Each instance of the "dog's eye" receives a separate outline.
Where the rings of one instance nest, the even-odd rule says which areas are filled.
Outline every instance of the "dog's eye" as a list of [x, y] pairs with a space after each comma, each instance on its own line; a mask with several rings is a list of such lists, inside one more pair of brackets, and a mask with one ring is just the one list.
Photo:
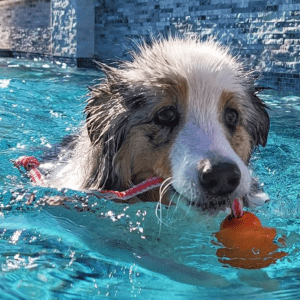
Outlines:
[[237, 125], [239, 118], [239, 116], [238, 112], [234, 109], [230, 108], [226, 108], [224, 117], [225, 119], [225, 123], [228, 128], [232, 130], [234, 130]]
[[158, 111], [155, 116], [154, 120], [156, 124], [166, 126], [174, 126], [178, 124], [179, 119], [179, 115], [175, 107], [169, 106], [170, 107], [165, 107]]

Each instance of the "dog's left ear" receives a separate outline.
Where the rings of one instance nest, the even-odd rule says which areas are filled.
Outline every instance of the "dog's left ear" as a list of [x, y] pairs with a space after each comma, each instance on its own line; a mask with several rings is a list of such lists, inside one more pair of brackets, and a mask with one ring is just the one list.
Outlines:
[[270, 121], [269, 116], [267, 112], [268, 106], [258, 97], [258, 93], [264, 88], [255, 88], [250, 91], [250, 100], [252, 104], [254, 110], [251, 115], [247, 125], [249, 132], [253, 139], [253, 147], [260, 145], [265, 146], [267, 142], [268, 135], [270, 126]]

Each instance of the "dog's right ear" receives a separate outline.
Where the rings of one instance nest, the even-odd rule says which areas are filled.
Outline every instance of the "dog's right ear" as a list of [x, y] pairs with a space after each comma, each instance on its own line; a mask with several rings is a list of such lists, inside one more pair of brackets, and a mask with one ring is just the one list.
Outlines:
[[91, 118], [91, 114], [89, 111], [86, 115], [86, 125], [89, 137], [92, 144], [95, 144], [96, 140], [96, 135], [94, 133], [92, 126]]
[[106, 76], [101, 83], [90, 88], [89, 97], [85, 108], [86, 120], [86, 129], [93, 148], [96, 149], [98, 162], [95, 165], [94, 171], [90, 178], [88, 185], [103, 189], [110, 189], [123, 186], [123, 178], [120, 174], [119, 168], [115, 165], [117, 155], [124, 142], [130, 128], [128, 124], [130, 117], [130, 111], [126, 106], [124, 99], [127, 92], [126, 88], [116, 70], [106, 70]]
[[101, 125], [101, 120], [103, 117], [103, 113], [101, 112], [101, 108], [103, 105], [101, 102], [102, 96], [100, 92], [95, 93], [95, 90], [92, 90], [89, 96], [91, 96], [90, 97], [84, 111], [86, 115], [86, 126], [89, 137], [92, 144], [94, 145], [98, 143], [100, 139]]
[[114, 104], [115, 99], [114, 92], [115, 88], [114, 87], [116, 82], [118, 82], [117, 75], [114, 68], [99, 62], [95, 62], [97, 65], [105, 75], [105, 76], [101, 83], [93, 86], [89, 88], [90, 92], [88, 95], [87, 104], [84, 111], [86, 115], [86, 126], [90, 140], [91, 140], [92, 144], [97, 144], [100, 140], [107, 122], [108, 122], [112, 116], [108, 113], [111, 112], [111, 108]]

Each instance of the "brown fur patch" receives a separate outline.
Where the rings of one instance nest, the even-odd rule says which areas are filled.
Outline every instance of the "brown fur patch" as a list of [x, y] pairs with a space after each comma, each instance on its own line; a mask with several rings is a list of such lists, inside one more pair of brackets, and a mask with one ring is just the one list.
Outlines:
[[[243, 125], [239, 124], [236, 129], [233, 135], [227, 134], [226, 137], [234, 150], [239, 156], [245, 164], [247, 164], [251, 155], [251, 138], [250, 136], [243, 126]], [[224, 90], [221, 95], [218, 108], [220, 113], [219, 114], [219, 119], [222, 124], [223, 122], [223, 113], [226, 107], [230, 107], [238, 111], [241, 116], [242, 112], [238, 101], [234, 93]], [[226, 132], [228, 132], [227, 130], [226, 128]]]
[[[176, 136], [174, 132], [168, 134], [160, 126], [145, 124], [141, 124], [131, 129], [131, 130], [119, 152], [115, 160], [117, 173], [120, 177], [121, 187], [119, 187], [123, 190], [127, 189], [130, 182], [137, 184], [153, 176], [158, 176], [166, 179], [172, 177], [172, 173], [170, 157], [171, 148]], [[188, 91], [186, 83], [184, 79], [178, 80], [174, 83], [175, 79], [168, 81], [160, 79], [159, 84], [160, 88], [157, 86], [153, 87], [155, 93], [161, 100], [155, 109], [153, 109], [153, 113], [164, 107], [176, 104], [176, 105], [183, 119], [186, 112]], [[154, 190], [143, 194], [138, 197], [144, 201], [159, 201], [159, 189]], [[169, 204], [168, 196], [162, 198], [162, 203]], [[153, 135], [154, 143], [149, 142], [149, 135]], [[156, 143], [158, 146], [154, 146]]]
[[224, 90], [221, 95], [219, 101], [218, 110], [219, 112], [223, 112], [225, 108], [225, 107], [230, 106], [230, 107], [235, 109], [238, 111], [240, 110], [239, 107], [238, 101], [237, 101], [234, 93]]
[[177, 102], [181, 105], [183, 109], [187, 107], [188, 97], [188, 85], [186, 81], [186, 79], [179, 77], [174, 76], [169, 79], [159, 79], [158, 82], [158, 86], [154, 88], [156, 89], [155, 93], [157, 94], [161, 94], [162, 98], [162, 101], [160, 105], [163, 106], [167, 104], [167, 103], [171, 104], [175, 102]]
[[131, 164], [129, 147], [129, 143], [126, 141], [121, 148], [115, 158], [115, 170], [119, 177], [120, 186], [118, 187], [121, 191], [125, 190], [129, 188], [129, 184], [131, 180], [131, 173], [132, 175], [131, 168]]
[[[145, 135], [141, 129], [137, 129], [132, 131], [130, 139], [130, 145], [132, 176], [133, 176], [132, 180], [140, 181], [145, 180], [150, 177], [149, 174], [150, 172], [152, 176], [159, 176], [165, 178], [172, 176], [170, 160], [169, 157], [171, 145], [169, 144], [164, 147], [158, 147], [157, 149], [153, 149]], [[138, 181], [133, 183], [139, 183]]]
[[[121, 148], [116, 158], [116, 170], [120, 180], [120, 190], [124, 190], [128, 189], [130, 182], [137, 184], [154, 176], [158, 176], [166, 179], [172, 176], [170, 159], [169, 156], [171, 145], [170, 143], [165, 147], [158, 147], [157, 149], [153, 149], [148, 140], [145, 133], [147, 132], [147, 126], [142, 125], [132, 129], [126, 141]], [[159, 190], [158, 188], [138, 196], [143, 201], [159, 201]], [[165, 196], [161, 203], [170, 204]]]
[[251, 154], [251, 138], [250, 136], [243, 126], [238, 126], [234, 134], [230, 139], [229, 141], [231, 145], [234, 150], [239, 156], [243, 161], [246, 164], [248, 164]]

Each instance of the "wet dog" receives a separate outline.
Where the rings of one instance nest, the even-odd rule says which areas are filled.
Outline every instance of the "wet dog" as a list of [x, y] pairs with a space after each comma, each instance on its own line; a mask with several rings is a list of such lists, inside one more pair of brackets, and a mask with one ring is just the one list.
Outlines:
[[[230, 55], [228, 50], [213, 42], [201, 42], [193, 38], [170, 38], [154, 41], [151, 45], [143, 44], [133, 55], [132, 61], [123, 62], [116, 68], [99, 63], [106, 76], [101, 83], [92, 87], [85, 110], [86, 122], [81, 130], [70, 161], [65, 168], [53, 176], [52, 181], [56, 186], [67, 186], [80, 189], [109, 189], [122, 191], [153, 176], [164, 177], [166, 190], [170, 190], [188, 204], [207, 210], [225, 209], [234, 198], [242, 199], [245, 206], [254, 206], [265, 202], [265, 195], [257, 188], [258, 184], [251, 177], [248, 166], [251, 155], [255, 147], [266, 144], [269, 128], [269, 119], [265, 105], [259, 98], [250, 72], [244, 70], [243, 65]], [[160, 195], [159, 190], [155, 189], [140, 196], [141, 201], [159, 201], [168, 205], [172, 199], [169, 194]]]

